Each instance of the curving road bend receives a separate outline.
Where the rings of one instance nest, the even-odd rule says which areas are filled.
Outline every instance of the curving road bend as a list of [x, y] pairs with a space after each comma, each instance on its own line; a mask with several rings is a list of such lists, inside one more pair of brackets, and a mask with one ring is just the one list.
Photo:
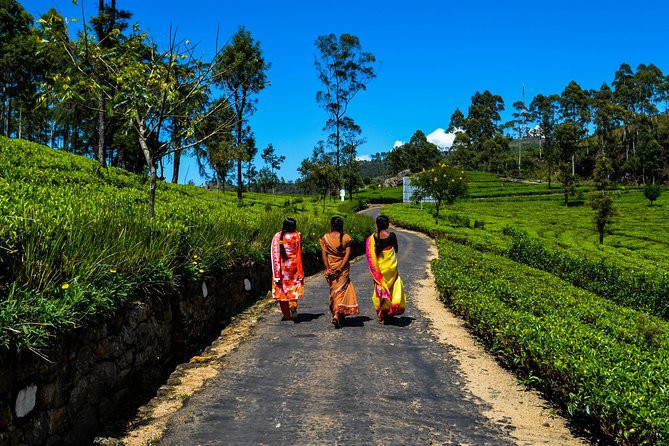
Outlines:
[[[412, 295], [426, 274], [429, 241], [410, 233], [396, 229], [399, 243], [400, 273], [406, 285], [408, 309], [395, 325], [385, 326], [377, 323], [371, 301], [372, 283], [364, 258], [352, 264], [351, 277], [356, 287], [362, 315], [347, 319], [342, 330], [334, 330], [328, 312], [328, 288], [322, 276], [307, 283], [305, 298], [300, 304], [300, 323], [282, 322], [277, 309], [272, 310], [257, 328], [254, 335], [237, 350], [225, 358], [222, 373], [208, 381], [202, 391], [193, 396], [171, 420], [161, 445], [264, 444], [441, 444], [504, 445], [516, 443], [503, 429], [483, 415], [486, 404], [466, 391], [459, 368], [447, 349], [430, 333], [428, 319], [412, 305]], [[367, 213], [375, 217], [379, 209], [369, 209]]]

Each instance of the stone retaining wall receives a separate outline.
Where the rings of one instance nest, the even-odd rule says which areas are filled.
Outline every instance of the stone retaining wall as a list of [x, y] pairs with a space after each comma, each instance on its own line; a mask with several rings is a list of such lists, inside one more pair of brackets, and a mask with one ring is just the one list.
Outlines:
[[[93, 327], [79, 330], [56, 341], [46, 353], [47, 361], [29, 352], [0, 355], [0, 445], [69, 445], [88, 444], [104, 423], [113, 418], [118, 405], [127, 401], [140, 389], [145, 392], [171, 365], [211, 342], [239, 309], [267, 292], [271, 283], [271, 266], [267, 263], [247, 265], [220, 278], [183, 290], [179, 295], [154, 297], [128, 305], [113, 318]], [[313, 274], [322, 268], [319, 257], [304, 255], [305, 274]], [[364, 248], [360, 244], [354, 248], [354, 255], [360, 254]]]

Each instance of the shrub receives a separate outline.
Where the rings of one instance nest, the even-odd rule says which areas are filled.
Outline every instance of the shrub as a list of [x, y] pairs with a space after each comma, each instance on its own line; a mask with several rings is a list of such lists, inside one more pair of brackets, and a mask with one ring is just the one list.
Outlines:
[[658, 199], [661, 194], [661, 188], [659, 185], [653, 184], [648, 184], [650, 185], [645, 186], [643, 190], [643, 191], [645, 198], [649, 200], [650, 207], [651, 205], [652, 207], [654, 201]]
[[669, 376], [666, 372], [669, 356], [668, 323], [633, 310], [619, 307], [607, 300], [572, 286], [549, 274], [492, 254], [482, 253], [471, 248], [446, 241], [438, 241], [439, 258], [433, 262], [436, 283], [449, 306], [468, 321], [469, 325], [506, 364], [532, 380], [527, 380], [548, 393], [574, 417], [589, 420], [599, 426], [603, 434], [620, 444], [640, 444], [669, 445], [669, 393], [663, 390], [669, 387]]
[[650, 313], [664, 319], [669, 319], [669, 273], [654, 273], [643, 271], [636, 271], [611, 264], [604, 259], [595, 260], [571, 255], [565, 250], [547, 248], [538, 240], [530, 238], [526, 233], [511, 228], [505, 229], [506, 233], [512, 236], [512, 243], [506, 255], [512, 260], [549, 272], [577, 286], [625, 306]]

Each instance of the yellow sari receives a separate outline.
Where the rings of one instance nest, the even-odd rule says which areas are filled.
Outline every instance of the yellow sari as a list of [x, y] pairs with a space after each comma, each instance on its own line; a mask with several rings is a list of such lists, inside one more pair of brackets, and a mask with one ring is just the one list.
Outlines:
[[367, 238], [366, 245], [366, 254], [371, 275], [374, 281], [374, 291], [372, 297], [372, 301], [380, 321], [393, 316], [403, 314], [406, 307], [406, 300], [404, 292], [402, 279], [399, 275], [397, 257], [394, 248], [390, 246], [376, 254], [374, 234]]

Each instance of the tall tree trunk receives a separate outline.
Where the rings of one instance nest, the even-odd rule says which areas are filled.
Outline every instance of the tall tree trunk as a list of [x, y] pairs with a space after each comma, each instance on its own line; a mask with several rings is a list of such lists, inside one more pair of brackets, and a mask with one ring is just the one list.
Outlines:
[[[21, 139], [22, 137], [22, 109], [19, 110], [18, 130], [18, 139]], [[53, 145], [50, 146], [53, 148]], [[53, 133], [52, 131], [52, 135], [53, 137]]]
[[182, 150], [176, 150], [174, 153], [173, 171], [172, 182], [172, 183], [177, 184], [178, 182], [180, 166], [181, 154]]
[[6, 118], [5, 131], [5, 136], [10, 137], [11, 133], [11, 122], [12, 104], [11, 99], [8, 99], [7, 104]]
[[63, 134], [62, 149], [67, 151], [68, 149], [69, 142], [70, 138], [70, 124], [68, 123], [69, 124], [65, 124], [63, 130]]
[[99, 162], [102, 168], [106, 167], [105, 148], [105, 128], [106, 124], [105, 107], [105, 101], [104, 97], [101, 92], [98, 101], [98, 149], [97, 154]]
[[3, 85], [2, 89], [2, 93], [0, 103], [1, 107], [0, 112], [0, 124], [2, 127], [2, 134], [6, 135], [7, 137], [5, 121], [6, 103], [6, 96], [5, 92], [7, 88]]
[[337, 189], [341, 189], [341, 177], [340, 154], [340, 126], [341, 124], [339, 116], [336, 122], [336, 154], [335, 152], [336, 158], [337, 180]]
[[237, 190], [237, 197], [240, 201], [242, 198], [243, 187], [242, 168], [242, 161], [238, 159], [237, 164], [237, 175], [238, 179]]
[[572, 157], [572, 175], [575, 175], [575, 154], [573, 154]]
[[136, 115], [135, 120], [137, 127], [139, 144], [142, 151], [147, 165], [150, 171], [150, 182], [149, 197], [147, 213], [148, 217], [153, 217], [155, 209], [155, 199], [157, 179], [157, 166], [148, 143], [143, 121]]
[[149, 200], [147, 213], [149, 217], [153, 217], [155, 214], [155, 200], [157, 180], [157, 168], [154, 162], [150, 167], [150, 179]]

